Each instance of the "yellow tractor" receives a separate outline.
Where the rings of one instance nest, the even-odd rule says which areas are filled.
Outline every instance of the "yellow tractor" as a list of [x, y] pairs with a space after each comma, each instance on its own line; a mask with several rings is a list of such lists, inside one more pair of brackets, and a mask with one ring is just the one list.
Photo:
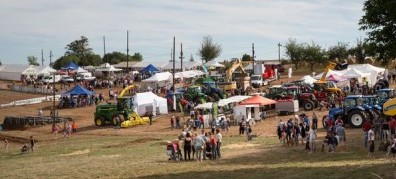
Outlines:
[[[245, 89], [250, 86], [250, 79], [244, 69], [242, 61], [239, 59], [238, 59], [234, 61], [231, 67], [226, 70], [226, 77], [224, 82], [217, 82], [217, 86], [224, 91], [229, 91], [237, 89], [237, 81], [241, 88]], [[242, 72], [239, 77], [236, 81], [233, 81], [232, 78], [234, 71], [238, 70], [238, 69]]]

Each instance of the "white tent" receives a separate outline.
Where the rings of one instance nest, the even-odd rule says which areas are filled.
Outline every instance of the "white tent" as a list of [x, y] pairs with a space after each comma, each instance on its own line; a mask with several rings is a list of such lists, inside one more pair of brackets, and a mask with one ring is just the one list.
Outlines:
[[213, 67], [211, 68], [215, 67], [214, 68], [218, 67], [222, 68], [226, 67], [224, 65], [219, 63], [219, 62], [213, 60], [208, 62], [205, 64], [208, 68], [209, 68]]
[[199, 70], [192, 70], [188, 71], [185, 71], [176, 73], [175, 76], [182, 78], [192, 78], [197, 76], [204, 75], [205, 73]]
[[78, 67], [75, 71], [78, 73], [87, 73], [88, 71], [80, 67]]
[[139, 115], [143, 115], [147, 112], [153, 112], [159, 114], [168, 114], [168, 110], [167, 101], [166, 99], [158, 96], [151, 92], [146, 92], [142, 93], [138, 93], [134, 96], [133, 103], [134, 109]]
[[169, 72], [160, 72], [162, 73], [157, 73], [152, 76], [151, 77], [144, 80], [141, 81], [143, 82], [156, 82], [167, 81], [171, 81], [172, 77], [172, 74]]
[[218, 103], [218, 106], [224, 106], [230, 103], [235, 103], [240, 102], [244, 100], [252, 97], [253, 96], [249, 96], [235, 95], [237, 96], [233, 96], [225, 99], [220, 99]]
[[[339, 76], [343, 76], [341, 75], [345, 72], [341, 71], [339, 71], [329, 70], [327, 74], [326, 73], [326, 77], [327, 79], [330, 75], [335, 74]], [[315, 79], [320, 80], [324, 72], [321, 73], [313, 77]]]
[[51, 73], [55, 73], [56, 71], [56, 70], [48, 66], [42, 67], [44, 66], [42, 66], [38, 67], [38, 69], [39, 71], [37, 75], [50, 75]]
[[200, 104], [193, 108], [196, 109], [212, 109], [213, 102], [212, 104], [212, 102], [208, 102], [206, 103]]
[[116, 68], [108, 63], [104, 63], [106, 64], [102, 64], [97, 70], [96, 68], [96, 71], [107, 72], [112, 72], [119, 71], [123, 70], [121, 69]]
[[307, 75], [305, 76], [301, 79], [302, 81], [303, 79], [304, 83], [308, 84], [312, 86], [315, 81], [318, 81], [309, 75]]
[[360, 71], [355, 68], [349, 68], [346, 70], [341, 71], [344, 73], [340, 76], [347, 78], [354, 78], [358, 79], [359, 82], [362, 83], [364, 77], [368, 79], [369, 84], [371, 84], [371, 77], [370, 79], [371, 73], [365, 73]]
[[12, 64], [9, 64], [5, 65], [1, 65], [4, 67], [0, 68], [0, 79], [5, 80], [21, 81], [21, 76], [24, 75], [37, 75], [39, 71], [37, 67], [32, 65], [22, 65]]

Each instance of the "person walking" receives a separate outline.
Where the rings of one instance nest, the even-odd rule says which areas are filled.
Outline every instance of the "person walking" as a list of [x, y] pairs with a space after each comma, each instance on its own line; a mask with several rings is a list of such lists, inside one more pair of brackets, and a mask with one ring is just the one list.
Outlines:
[[54, 139], [57, 139], [58, 128], [55, 123], [53, 123], [52, 128], [52, 132], [54, 136]]
[[221, 152], [220, 152], [222, 140], [222, 134], [221, 134], [219, 129], [216, 129], [216, 134], [215, 136], [217, 140], [217, 149], [216, 147], [217, 153], [217, 157], [220, 158], [221, 158]]
[[149, 115], [149, 123], [151, 127], [152, 124], [153, 112], [152, 114], [152, 111]]
[[175, 116], [172, 116], [170, 120], [171, 128], [171, 130], [174, 130]]
[[210, 145], [212, 149], [212, 159], [216, 159], [217, 157], [217, 140], [214, 134], [210, 132], [209, 134], [210, 144]]
[[364, 133], [364, 145], [367, 149], [368, 145], [368, 140], [369, 142], [368, 137], [368, 133], [371, 128], [372, 127], [370, 122], [367, 120], [366, 120], [363, 125], [362, 128], [362, 129]]
[[389, 124], [387, 120], [384, 120], [382, 124], [382, 139], [383, 139], [387, 141], [389, 140], [390, 142], [391, 138], [390, 132], [389, 128], [390, 130]]
[[374, 141], [375, 139], [374, 126], [371, 126], [371, 127], [368, 132], [368, 143], [370, 144], [369, 149], [368, 157], [374, 158], [374, 152], [375, 146]]
[[9, 143], [7, 138], [4, 139], [5, 152], [8, 152]]
[[30, 136], [30, 141], [29, 139], [30, 143], [30, 147], [33, 154], [34, 151], [34, 147], [36, 142], [35, 141], [33, 137], [34, 136]]
[[246, 123], [244, 118], [242, 118], [242, 120], [239, 124], [239, 135], [243, 135], [245, 131], [245, 129]]
[[78, 127], [75, 121], [73, 119], [72, 125], [72, 129], [73, 133], [78, 131], [77, 130]]
[[116, 130], [120, 129], [120, 125], [121, 121], [120, 123], [120, 118], [121, 117], [117, 116], [115, 118], [115, 130]]
[[178, 115], [176, 118], [176, 129], [180, 129], [181, 128], [180, 123], [180, 118]]

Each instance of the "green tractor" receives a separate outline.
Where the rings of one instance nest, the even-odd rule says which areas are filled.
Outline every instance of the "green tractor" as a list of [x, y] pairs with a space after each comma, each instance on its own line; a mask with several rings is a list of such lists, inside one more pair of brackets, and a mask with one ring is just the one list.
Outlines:
[[202, 94], [202, 90], [200, 86], [195, 86], [189, 86], [187, 90], [184, 94], [184, 98], [189, 101], [192, 102], [196, 102], [201, 104], [206, 102], [206, 99], [208, 99], [208, 96], [203, 93]]
[[110, 103], [102, 105], [98, 105], [94, 114], [95, 119], [94, 120], [96, 126], [105, 126], [107, 121], [108, 122], [114, 125], [116, 124], [116, 117], [119, 116], [122, 122], [123, 121], [125, 120], [134, 113], [132, 109], [132, 102], [133, 100], [131, 96], [127, 96], [125, 97], [119, 97], [117, 100], [117, 104], [110, 104]]

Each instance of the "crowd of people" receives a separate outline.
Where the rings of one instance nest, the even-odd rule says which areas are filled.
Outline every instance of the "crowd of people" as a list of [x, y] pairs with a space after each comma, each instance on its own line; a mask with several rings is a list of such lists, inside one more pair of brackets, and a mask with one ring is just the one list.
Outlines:
[[391, 117], [390, 120], [378, 118], [370, 122], [370, 121], [366, 120], [364, 123], [362, 127], [364, 142], [364, 147], [368, 149], [369, 153], [368, 156], [370, 157], [374, 157], [374, 154], [376, 143], [378, 144], [378, 151], [383, 151], [387, 153], [387, 155], [391, 155], [396, 158], [396, 121], [395, 117]]

